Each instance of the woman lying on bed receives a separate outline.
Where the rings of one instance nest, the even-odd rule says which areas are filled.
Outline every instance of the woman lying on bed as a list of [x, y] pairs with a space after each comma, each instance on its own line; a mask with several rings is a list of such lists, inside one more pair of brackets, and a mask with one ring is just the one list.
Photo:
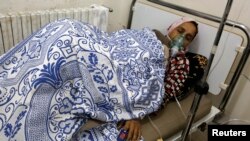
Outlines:
[[[186, 17], [184, 17], [174, 22], [167, 30], [168, 35], [163, 35], [160, 31], [156, 30], [153, 30], [155, 33], [157, 37], [162, 43], [164, 46], [164, 50], [165, 60], [167, 60], [168, 64], [166, 75], [164, 79], [165, 91], [165, 97], [164, 101], [166, 101], [162, 104], [162, 108], [166, 105], [167, 101], [172, 100], [175, 96], [179, 97], [183, 90], [185, 85], [185, 81], [188, 77], [189, 71], [189, 64], [190, 66], [189, 60], [186, 56], [186, 53], [190, 44], [198, 33], [198, 23], [194, 20], [190, 18]], [[128, 135], [128, 139], [136, 140], [141, 134], [141, 129], [140, 120], [129, 120], [125, 122], [123, 122], [124, 126], [122, 127], [126, 130], [130, 131]], [[176, 52], [175, 48], [177, 46], [178, 50]]]
[[[163, 35], [159, 30], [153, 30], [158, 38], [164, 46], [164, 52], [165, 58], [168, 62], [166, 74], [164, 80], [165, 90], [165, 94], [164, 103], [162, 104], [162, 108], [166, 106], [168, 101], [172, 100], [176, 97], [180, 99], [186, 96], [187, 92], [190, 88], [190, 87], [196, 80], [200, 79], [203, 74], [203, 68], [206, 64], [206, 60], [203, 56], [190, 53], [187, 53], [190, 44], [196, 36], [198, 32], [198, 23], [194, 20], [188, 17], [184, 17], [174, 22], [167, 30], [168, 35]], [[124, 126], [125, 130], [129, 129], [133, 132], [129, 135], [129, 139], [135, 139], [140, 135], [141, 131], [140, 124], [140, 120], [130, 120], [125, 122], [126, 126]], [[176, 46], [178, 50], [176, 52], [175, 48]], [[187, 79], [190, 75], [192, 78]], [[190, 65], [192, 65], [191, 71], [190, 69]], [[196, 59], [197, 55], [200, 58]], [[203, 64], [202, 66], [199, 64]], [[192, 76], [192, 72], [194, 75]], [[190, 83], [192, 84], [187, 84]]]
[[[164, 80], [165, 90], [165, 94], [164, 101], [161, 108], [163, 108], [167, 105], [168, 101], [176, 100], [176, 99], [180, 100], [186, 97], [196, 82], [202, 78], [207, 61], [206, 57], [201, 55], [192, 53], [188, 51], [189, 46], [196, 36], [198, 32], [198, 23], [192, 19], [187, 17], [183, 17], [172, 24], [167, 30], [167, 34], [163, 35], [159, 30], [153, 30], [158, 38], [162, 43], [164, 47], [164, 54], [168, 61], [168, 63]], [[137, 124], [135, 124], [129, 129], [138, 129], [141, 125], [140, 124], [140, 120], [130, 120], [129, 123], [133, 122]], [[157, 112], [153, 114], [157, 116]], [[136, 135], [135, 133], [131, 135]]]
[[198, 32], [198, 23], [194, 20], [190, 18], [186, 17], [183, 17], [172, 24], [167, 30], [168, 34], [165, 36], [158, 31], [156, 30], [153, 31], [157, 34], [156, 35], [161, 41], [164, 44], [170, 49], [170, 53], [168, 66], [166, 75], [164, 79], [165, 84], [165, 89], [166, 99], [167, 101], [171, 99], [173, 99], [174, 96], [178, 96], [181, 92], [184, 86], [185, 80], [188, 78], [190, 61], [189, 60], [186, 55], [186, 54], [188, 50], [189, 46], [196, 36]]
[[[0, 57], [0, 140], [7, 140], [106, 140], [116, 140], [119, 133], [116, 123], [120, 121], [125, 121], [121, 128], [129, 129], [129, 138], [135, 140], [139, 138], [141, 134], [138, 121], [133, 119], [139, 119], [150, 113], [157, 111], [163, 101], [164, 95], [164, 80], [166, 65], [166, 58], [164, 56], [162, 44], [151, 30], [147, 28], [140, 30], [122, 30], [109, 34], [101, 31], [95, 27], [81, 22], [70, 20], [61, 20], [49, 24], [20, 43], [5, 54]], [[184, 35], [184, 50], [198, 31], [185, 28], [192, 28], [192, 24], [187, 23], [180, 29], [175, 29], [169, 35], [172, 39], [179, 34]], [[81, 126], [85, 125], [88, 119], [93, 119], [103, 121], [107, 123], [84, 132], [77, 132]], [[183, 50], [176, 54], [177, 63], [179, 61], [178, 56], [182, 54]], [[170, 63], [168, 71], [172, 68]]]

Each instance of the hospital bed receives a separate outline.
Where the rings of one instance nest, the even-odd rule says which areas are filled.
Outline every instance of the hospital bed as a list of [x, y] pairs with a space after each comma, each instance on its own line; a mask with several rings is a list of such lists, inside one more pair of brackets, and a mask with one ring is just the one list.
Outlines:
[[[222, 114], [236, 84], [240, 74], [249, 55], [249, 37], [248, 28], [241, 24], [231, 21], [225, 21], [225, 26], [222, 35], [221, 35], [219, 44], [211, 66], [207, 80], [209, 87], [209, 94], [212, 94], [216, 96], [223, 95], [223, 99], [218, 107], [214, 106], [210, 95], [203, 96], [198, 108], [194, 121], [190, 130], [190, 134], [198, 128], [208, 123], [214, 119], [214, 117]], [[132, 29], [139, 29], [144, 27], [148, 27], [152, 29], [157, 29], [166, 34], [166, 28], [174, 21], [181, 17], [186, 16], [193, 18], [199, 23], [199, 33], [198, 37], [191, 46], [190, 52], [200, 54], [206, 56], [208, 59], [219, 26], [221, 21], [221, 18], [210, 15], [193, 10], [168, 3], [161, 0], [134, 0], [131, 7], [129, 23], [128, 27]], [[168, 104], [167, 107], [156, 116], [150, 116], [150, 118], [145, 118], [142, 125], [143, 135], [146, 141], [156, 140], [161, 137], [166, 140], [175, 140], [180, 139], [182, 131], [187, 127], [186, 116], [185, 118], [181, 111], [188, 114], [193, 101], [195, 105], [195, 92], [190, 92], [189, 96], [180, 102], [181, 107], [178, 107], [178, 104], [174, 102]]]
[[[195, 122], [192, 127], [191, 132], [195, 131], [199, 127], [211, 121], [217, 113], [221, 112], [226, 104], [228, 99], [230, 96], [247, 58], [249, 54], [249, 48], [244, 49], [245, 46], [249, 47], [249, 36], [243, 25], [229, 21], [228, 20], [218, 49], [218, 53], [215, 57], [214, 64], [208, 79], [209, 87], [210, 85], [209, 93], [217, 95], [225, 93], [225, 96], [219, 109], [213, 105], [211, 98], [207, 95], [203, 96], [194, 120]], [[190, 51], [208, 57], [210, 52], [215, 35], [220, 22], [220, 18], [207, 15], [206, 14], [176, 6], [161, 1], [151, 0], [140, 0], [136, 1], [133, 1], [129, 27], [135, 29], [146, 27], [159, 30], [163, 33], [165, 33], [166, 27], [173, 21], [183, 16], [188, 16], [196, 19], [199, 23], [199, 35], [195, 42], [193, 43]], [[161, 137], [167, 140], [176, 140], [180, 138], [182, 130], [186, 127], [186, 118], [183, 114], [182, 111], [187, 115], [195, 97], [195, 93], [191, 92], [189, 96], [181, 101], [180, 100], [181, 108], [177, 106], [177, 103], [173, 102], [169, 103], [165, 109], [161, 111], [156, 115], [146, 116], [142, 121], [143, 138], [144, 137], [146, 141], [153, 141]], [[83, 128], [86, 129], [99, 124], [97, 121], [91, 121]], [[236, 28], [231, 29], [232, 26]], [[144, 16], [146, 12], [147, 16]]]

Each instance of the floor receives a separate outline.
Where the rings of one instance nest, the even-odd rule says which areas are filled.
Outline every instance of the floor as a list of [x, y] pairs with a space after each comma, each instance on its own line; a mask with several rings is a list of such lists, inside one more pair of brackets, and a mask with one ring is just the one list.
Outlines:
[[[206, 128], [207, 130], [207, 126], [206, 124], [205, 129], [204, 131], [199, 130], [201, 129], [197, 130], [187, 137], [186, 141], [207, 141], [207, 132]], [[181, 141], [181, 139], [176, 139], [178, 140], [174, 140], [177, 141]], [[172, 141], [168, 139], [167, 141]]]
[[[201, 128], [197, 130], [190, 135], [189, 136], [187, 140], [188, 141], [208, 141], [208, 137], [207, 133], [208, 125], [206, 125]], [[214, 125], [218, 124], [226, 123], [223, 121], [228, 121], [229, 119], [229, 117], [225, 115], [223, 117], [217, 120], [217, 123], [213, 122], [207, 123], [210, 124], [216, 124]]]
[[207, 141], [207, 130], [203, 131], [197, 130], [197, 131], [193, 133], [188, 137], [188, 141]]

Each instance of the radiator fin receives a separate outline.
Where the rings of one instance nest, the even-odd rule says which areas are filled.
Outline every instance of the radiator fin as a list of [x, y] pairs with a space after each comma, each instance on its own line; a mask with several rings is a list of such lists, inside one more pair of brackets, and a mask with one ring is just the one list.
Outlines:
[[38, 11], [23, 12], [4, 14], [0, 14], [0, 55], [1, 55], [17, 44], [21, 41], [26, 38], [30, 35], [38, 30], [42, 27], [50, 22], [56, 21], [56, 20], [65, 18], [76, 19], [76, 20], [86, 22], [94, 25], [105, 31], [106, 31], [108, 23], [108, 21], [104, 21], [103, 19], [108, 19], [108, 10], [106, 7], [100, 6], [92, 6], [83, 8], [61, 9], [50, 10]]

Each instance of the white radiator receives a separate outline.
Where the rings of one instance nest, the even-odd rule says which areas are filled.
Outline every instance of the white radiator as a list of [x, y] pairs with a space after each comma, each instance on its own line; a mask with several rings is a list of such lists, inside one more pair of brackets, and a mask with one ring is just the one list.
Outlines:
[[21, 12], [18, 13], [0, 14], [0, 56], [4, 53], [34, 32], [46, 24], [62, 18], [69, 18], [74, 19], [92, 24], [98, 27], [102, 30], [106, 31], [107, 30], [108, 22], [108, 17], [109, 9], [103, 6], [95, 5], [91, 5], [93, 6], [83, 8], [65, 9], [49, 10], [43, 11]]

